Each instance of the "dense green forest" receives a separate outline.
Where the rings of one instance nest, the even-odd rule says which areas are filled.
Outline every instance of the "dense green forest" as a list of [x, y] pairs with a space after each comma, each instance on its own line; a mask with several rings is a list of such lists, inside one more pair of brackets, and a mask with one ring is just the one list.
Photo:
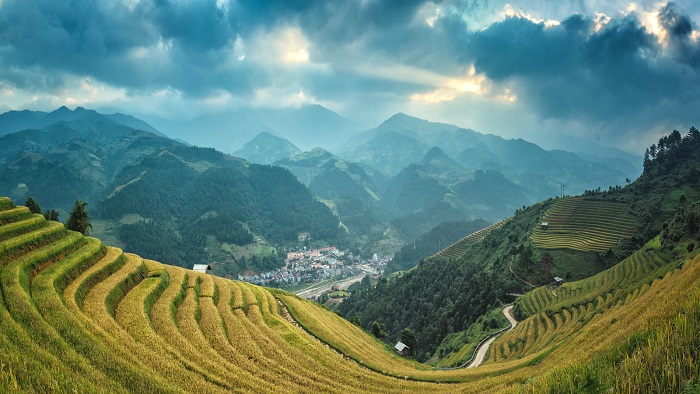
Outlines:
[[420, 236], [417, 240], [402, 247], [394, 256], [385, 269], [385, 275], [395, 272], [407, 270], [415, 266], [421, 258], [432, 255], [462, 238], [467, 235], [486, 227], [491, 224], [481, 219], [477, 219], [472, 221], [450, 221], [442, 223]]
[[[120, 225], [119, 236], [126, 244], [128, 250], [171, 264], [185, 266], [205, 260], [208, 256], [204, 249], [206, 236], [214, 236], [219, 242], [243, 245], [253, 241], [253, 232], [276, 244], [296, 241], [299, 232], [309, 232], [314, 239], [321, 239], [341, 244], [343, 235], [337, 220], [326, 206], [316, 201], [306, 188], [286, 169], [231, 160], [224, 155], [211, 149], [195, 148], [184, 148], [148, 158], [125, 169], [113, 184], [116, 192], [101, 202], [96, 211], [97, 218], [117, 220], [127, 214], [136, 214], [143, 218], [143, 222]], [[202, 166], [193, 168], [193, 162]]]

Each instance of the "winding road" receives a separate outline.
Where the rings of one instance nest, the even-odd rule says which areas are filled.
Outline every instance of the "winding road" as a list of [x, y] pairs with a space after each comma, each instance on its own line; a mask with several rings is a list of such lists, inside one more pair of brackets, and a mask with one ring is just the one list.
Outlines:
[[[491, 344], [503, 330], [495, 333], [487, 340], [481, 344], [477, 350], [475, 355], [471, 363], [466, 368], [471, 368], [476, 367], [482, 364], [489, 348]], [[502, 311], [505, 316], [510, 322], [511, 326], [508, 330], [509, 331], [513, 330], [517, 325], [517, 321], [513, 315], [513, 305], [507, 305]]]

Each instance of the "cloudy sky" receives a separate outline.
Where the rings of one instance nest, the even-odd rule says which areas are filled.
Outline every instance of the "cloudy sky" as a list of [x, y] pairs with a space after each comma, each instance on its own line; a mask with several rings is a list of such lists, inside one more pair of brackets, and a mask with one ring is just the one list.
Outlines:
[[700, 1], [684, 0], [673, 3], [588, 0], [535, 0], [513, 1], [487, 0], [345, 0], [339, 1], [265, 0], [0, 0], [0, 113], [12, 109], [51, 110], [63, 105], [183, 118], [248, 106], [282, 108], [318, 103], [368, 128], [398, 112], [510, 137], [520, 137], [545, 144], [572, 135], [637, 152], [674, 127], [684, 132], [692, 125], [700, 126], [700, 27]]

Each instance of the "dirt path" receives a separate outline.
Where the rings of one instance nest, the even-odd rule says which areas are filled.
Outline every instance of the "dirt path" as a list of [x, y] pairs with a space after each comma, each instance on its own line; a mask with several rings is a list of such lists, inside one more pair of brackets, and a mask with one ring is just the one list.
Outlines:
[[[489, 348], [492, 343], [497, 337], [500, 332], [495, 334], [490, 338], [486, 341], [481, 344], [476, 353], [471, 363], [466, 367], [469, 368], [477, 367], [484, 362], [484, 359]], [[505, 316], [510, 322], [511, 326], [508, 331], [512, 330], [516, 327], [518, 322], [514, 317], [512, 312], [513, 310], [513, 305], [507, 305], [502, 311]]]
[[532, 288], [536, 288], [537, 286], [525, 280], [515, 273], [512, 267], [514, 257], [512, 257], [511, 260], [509, 267], [511, 273], [518, 279], [524, 283], [532, 287]]

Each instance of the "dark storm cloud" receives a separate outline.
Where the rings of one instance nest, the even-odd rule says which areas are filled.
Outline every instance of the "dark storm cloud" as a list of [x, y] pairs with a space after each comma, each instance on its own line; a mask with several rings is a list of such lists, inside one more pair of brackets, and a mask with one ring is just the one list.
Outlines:
[[[596, 120], [619, 116], [625, 116], [652, 107], [661, 102], [700, 98], [700, 92], [695, 88], [700, 81], [697, 67], [688, 69], [688, 63], [669, 59], [656, 37], [646, 30], [634, 15], [618, 20], [613, 20], [597, 32], [593, 28], [595, 21], [578, 14], [565, 20], [558, 26], [549, 27], [524, 18], [515, 17], [506, 19], [472, 35], [464, 50], [474, 62], [477, 69], [496, 81], [514, 83], [522, 96], [527, 97], [543, 117]], [[665, 26], [670, 35], [681, 37], [687, 49], [693, 47], [688, 38], [689, 17], [672, 12], [666, 12]]]
[[[42, 1], [4, 1], [0, 17], [0, 78], [11, 81], [18, 87], [32, 91], [63, 87], [65, 75], [92, 76], [116, 86], [141, 91], [172, 87], [193, 95], [205, 94], [213, 89], [221, 89], [243, 92], [248, 90], [255, 74], [244, 64], [227, 63], [232, 45], [236, 38], [236, 25], [212, 2], [187, 2], [183, 5], [164, 2], [141, 2], [131, 10], [121, 2], [65, 1], [46, 0]], [[137, 56], [140, 49], [145, 56]]]
[[667, 33], [669, 38], [669, 44], [676, 60], [686, 64], [697, 69], [700, 65], [700, 45], [697, 43], [693, 44], [690, 39], [691, 34], [693, 30], [693, 24], [689, 16], [683, 14], [675, 3], [669, 3], [661, 9], [659, 16], [659, 21]]

